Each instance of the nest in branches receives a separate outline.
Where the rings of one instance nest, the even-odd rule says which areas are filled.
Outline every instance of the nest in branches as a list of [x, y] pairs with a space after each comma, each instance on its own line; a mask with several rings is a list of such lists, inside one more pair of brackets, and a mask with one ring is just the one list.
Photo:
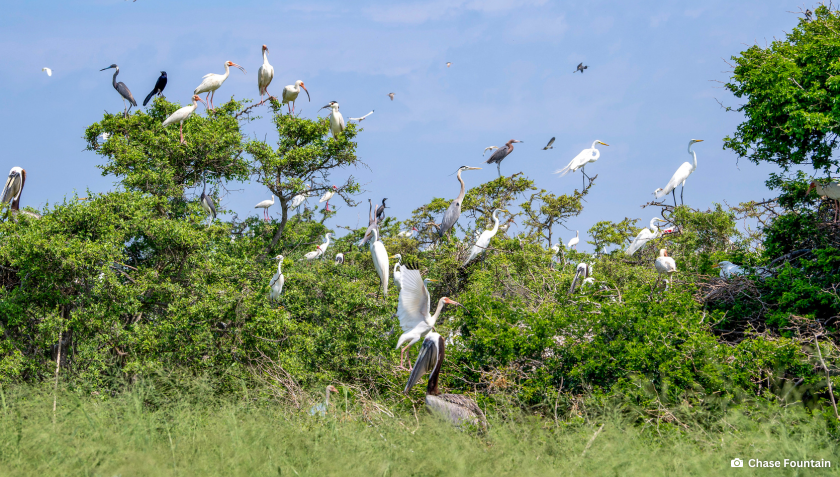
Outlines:
[[716, 277], [709, 277], [699, 283], [698, 290], [694, 297], [699, 303], [708, 305], [712, 304], [719, 305], [731, 305], [740, 299], [745, 299], [761, 303], [761, 293], [754, 280], [746, 276], [735, 276], [727, 279]]

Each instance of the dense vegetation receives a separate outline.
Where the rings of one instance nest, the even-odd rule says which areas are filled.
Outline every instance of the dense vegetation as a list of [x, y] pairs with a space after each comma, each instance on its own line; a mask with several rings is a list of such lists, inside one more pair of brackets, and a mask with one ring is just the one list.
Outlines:
[[[168, 452], [156, 417], [131, 416], [144, 431], [133, 434], [101, 421], [137, 412], [189, 412], [171, 403], [157, 403], [155, 396], [186, 393], [202, 382], [200, 394], [226, 410], [215, 417], [207, 406], [189, 410], [208, 430], [227, 426], [225, 415], [259, 421], [258, 415], [289, 420], [288, 432], [305, 432], [312, 424], [300, 417], [328, 383], [342, 386], [343, 412], [365, 422], [406, 421], [421, 401], [422, 389], [401, 395], [407, 373], [397, 370], [397, 289], [384, 298], [368, 251], [354, 246], [365, 230], [350, 230], [332, 244], [322, 260], [298, 261], [329, 232], [331, 212], [321, 209], [286, 210], [285, 204], [309, 185], [314, 196], [345, 177], [336, 197], [356, 206], [363, 192], [351, 173], [362, 164], [354, 150], [364, 133], [351, 124], [338, 140], [329, 136], [327, 122], [284, 115], [275, 101], [269, 105], [277, 131], [275, 145], [247, 138], [243, 132], [254, 110], [234, 100], [184, 123], [185, 145], [176, 130], [159, 124], [179, 106], [159, 97], [147, 111], [106, 116], [84, 132], [88, 150], [102, 157], [102, 171], [121, 182], [118, 191], [70, 198], [39, 211], [41, 218], [5, 212], [0, 227], [0, 363], [5, 433], [23, 415], [44, 399], [41, 382], [57, 387], [58, 411], [48, 416], [73, 421], [81, 409], [98, 441], [144, 439], [144, 447]], [[584, 196], [597, 193], [597, 177], [574, 194], [555, 196], [519, 173], [474, 186], [467, 194], [456, 233], [438, 242], [427, 224], [438, 219], [450, 200], [432, 197], [406, 218], [387, 217], [380, 229], [387, 251], [419, 264], [424, 275], [440, 280], [430, 290], [433, 300], [448, 295], [465, 306], [448, 308], [436, 327], [449, 343], [441, 379], [444, 390], [472, 395], [499, 426], [498, 438], [512, 443], [523, 430], [506, 425], [532, 415], [541, 439], [575, 439], [577, 427], [608, 419], [636, 432], [680, 433], [699, 428], [723, 432], [721, 423], [736, 410], [744, 430], [775, 413], [776, 406], [795, 404], [784, 419], [808, 430], [802, 434], [836, 437], [837, 318], [840, 314], [840, 227], [833, 222], [835, 204], [805, 192], [811, 179], [801, 173], [768, 178], [779, 198], [702, 211], [653, 203], [646, 208], [675, 229], [628, 258], [622, 251], [639, 230], [637, 219], [597, 223], [588, 233], [597, 254], [550, 250], [564, 221], [584, 212]], [[826, 43], [840, 45], [840, 16], [821, 6], [813, 20], [767, 48], [752, 47], [739, 57], [729, 88], [749, 102], [740, 108], [748, 118], [726, 145], [750, 160], [802, 165], [807, 157], [819, 171], [838, 173], [834, 111], [818, 95], [831, 89], [837, 60], [808, 52]], [[256, 217], [210, 220], [196, 200], [206, 181], [218, 205], [228, 182], [254, 178], [277, 195], [281, 219], [264, 222]], [[491, 227], [490, 213], [504, 207], [519, 220], [521, 234], [499, 233], [484, 256], [463, 267], [475, 230]], [[667, 248], [680, 269], [666, 290], [651, 266], [659, 248]], [[723, 260], [772, 270], [766, 278], [752, 273], [723, 280], [711, 266]], [[280, 304], [267, 299], [276, 254], [284, 254], [285, 287]], [[569, 294], [576, 262], [592, 263], [595, 283]], [[336, 439], [344, 439], [360, 425], [334, 422]], [[776, 63], [789, 65], [795, 81], [767, 79], [782, 72]], [[824, 121], [799, 121], [795, 117], [813, 117], [817, 106], [826, 108]], [[80, 398], [94, 401], [99, 417], [92, 420]], [[19, 430], [17, 450], [3, 458], [25, 460]], [[397, 234], [414, 226], [421, 232], [409, 238]], [[472, 443], [452, 437], [469, 454]], [[344, 253], [344, 265], [332, 263], [336, 252]], [[559, 426], [574, 432], [548, 437]], [[148, 397], [138, 389], [158, 382]], [[399, 430], [392, 422], [384, 426], [391, 437]], [[783, 110], [789, 125], [776, 127]], [[768, 109], [769, 98], [785, 102]]]

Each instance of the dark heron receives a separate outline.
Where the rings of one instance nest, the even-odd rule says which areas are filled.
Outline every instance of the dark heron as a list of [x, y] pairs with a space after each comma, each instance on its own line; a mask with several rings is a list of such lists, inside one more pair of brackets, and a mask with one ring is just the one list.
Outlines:
[[388, 198], [383, 198], [382, 200], [382, 204], [376, 208], [375, 217], [375, 218], [377, 222], [381, 222], [384, 218], [384, 214], [386, 206], [385, 207], [385, 202]]
[[203, 180], [204, 184], [204, 188], [202, 193], [200, 197], [200, 201], [203, 208], [208, 215], [214, 220], [217, 215], [214, 203], [211, 197], [206, 194], [206, 176]]
[[126, 85], [122, 82], [117, 82], [116, 78], [119, 73], [119, 68], [117, 64], [113, 64], [108, 67], [104, 68], [99, 71], [104, 71], [108, 69], [114, 68], [115, 70], [112, 80], [112, 84], [115, 90], [122, 96], [124, 103], [124, 109], [125, 107], [125, 101], [127, 100], [130, 104], [124, 112], [125, 117], [127, 117], [132, 105], [133, 106], [137, 107], [137, 103], [132, 94]]
[[437, 226], [439, 235], [441, 238], [452, 228], [459, 218], [461, 214], [461, 207], [465, 194], [465, 184], [461, 177], [461, 172], [468, 170], [479, 170], [482, 168], [467, 166], [461, 166], [457, 172], [457, 178], [461, 186], [460, 192], [457, 198], [450, 204], [445, 213], [440, 226]]
[[496, 163], [499, 175], [501, 178], [500, 168], [500, 164], [514, 149], [513, 143], [519, 143], [524, 142], [519, 140], [512, 139], [503, 146], [494, 152], [491, 157], [485, 162], [489, 164]]
[[543, 149], [544, 150], [553, 149], [553, 144], [555, 141], [555, 137], [552, 137], [547, 144]]
[[812, 15], [813, 17], [813, 12], [808, 9], [805, 10], [804, 14], [806, 18], [807, 19], [805, 20], [809, 22], [813, 20]]
[[167, 74], [165, 71], [161, 71], [160, 77], [158, 78], [152, 91], [148, 94], [143, 103], [143, 106], [146, 106], [153, 96], [157, 95], [161, 95], [167, 83]]
[[581, 73], [585, 72], [583, 71], [589, 67], [584, 65], [583, 65], [582, 61], [577, 67], [575, 71], [572, 72], [574, 73], [580, 71]]

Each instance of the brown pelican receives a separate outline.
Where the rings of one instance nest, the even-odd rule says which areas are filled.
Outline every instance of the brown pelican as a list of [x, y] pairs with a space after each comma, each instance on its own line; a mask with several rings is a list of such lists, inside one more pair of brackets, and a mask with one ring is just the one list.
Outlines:
[[589, 276], [591, 272], [591, 266], [584, 262], [579, 262], [576, 267], [576, 272], [570, 289], [568, 293], [570, 295], [573, 293], [578, 285], [585, 282], [589, 280]]
[[486, 417], [475, 401], [465, 396], [458, 394], [441, 394], [439, 390], [438, 385], [440, 371], [445, 354], [445, 342], [442, 336], [435, 332], [431, 332], [426, 337], [403, 393], [408, 394], [411, 388], [419, 381], [423, 374], [430, 373], [427, 387], [425, 400], [427, 408], [432, 412], [457, 425], [468, 423], [486, 428]]

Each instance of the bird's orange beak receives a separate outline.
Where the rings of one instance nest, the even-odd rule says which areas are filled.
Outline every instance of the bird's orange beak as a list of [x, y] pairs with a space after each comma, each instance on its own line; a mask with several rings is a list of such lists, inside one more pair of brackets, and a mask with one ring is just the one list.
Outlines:
[[311, 98], [308, 92], [308, 89], [305, 87], [303, 83], [302, 82], [300, 86], [301, 86], [305, 91], [307, 95], [309, 101], [311, 102]]
[[232, 62], [228, 62], [229, 64], [229, 66], [233, 66], [239, 69], [244, 73], [247, 74], [246, 70], [241, 66], [237, 64]]
[[204, 104], [206, 108], [208, 107], [206, 102], [197, 95], [194, 95], [193, 99], [200, 102]]

